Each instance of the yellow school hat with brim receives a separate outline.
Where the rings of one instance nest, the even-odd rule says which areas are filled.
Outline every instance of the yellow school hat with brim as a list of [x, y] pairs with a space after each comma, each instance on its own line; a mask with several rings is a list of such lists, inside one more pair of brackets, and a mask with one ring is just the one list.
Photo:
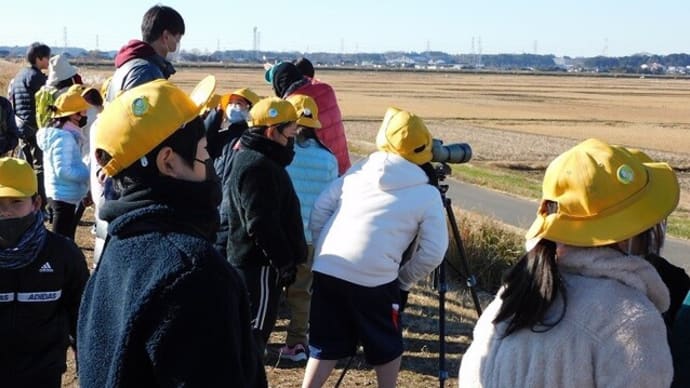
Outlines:
[[411, 113], [391, 106], [386, 112], [383, 121], [376, 138], [376, 146], [380, 151], [392, 153], [399, 155], [411, 162], [418, 165], [424, 164], [432, 160], [432, 136], [422, 119]]
[[305, 127], [318, 129], [321, 128], [321, 124], [318, 118], [318, 107], [314, 99], [305, 95], [295, 94], [288, 97], [287, 100], [295, 107], [298, 117], [297, 124]]
[[37, 178], [30, 164], [23, 160], [9, 157], [0, 158], [0, 197], [14, 197], [21, 198], [30, 197], [37, 193]]
[[[667, 163], [643, 162], [650, 159], [636, 154], [623, 147], [611, 146], [597, 139], [588, 139], [560, 155], [550, 163], [545, 173], [542, 190], [542, 200], [536, 219], [526, 234], [527, 246], [533, 246], [542, 238], [569, 245], [586, 247], [603, 246], [626, 240], [637, 235], [665, 219], [678, 205], [680, 189], [676, 175]], [[546, 211], [547, 200], [557, 203], [557, 212], [550, 214]]]
[[269, 97], [261, 100], [252, 107], [249, 112], [249, 117], [247, 121], [249, 127], [267, 127], [279, 124], [291, 122], [296, 122], [298, 117], [294, 106], [288, 101], [275, 97]]
[[179, 129], [199, 115], [215, 91], [215, 77], [212, 82], [203, 81], [203, 89], [195, 88], [194, 100], [181, 89], [165, 79], [154, 80], [126, 91], [115, 98], [100, 114], [95, 135], [95, 149], [102, 149], [110, 155], [111, 159], [102, 169], [109, 176], [114, 176], [148, 153]]
[[204, 107], [208, 105], [213, 98], [215, 94], [216, 84], [216, 77], [212, 75], [208, 75], [201, 80], [200, 80], [189, 95], [189, 97], [196, 105], [200, 107]]
[[74, 84], [68, 88], [65, 92], [59, 95], [52, 105], [57, 109], [52, 114], [52, 118], [59, 118], [69, 116], [87, 110], [90, 106], [83, 96], [84, 92], [88, 89], [84, 85], [78, 84]]
[[250, 105], [254, 105], [261, 100], [261, 97], [254, 92], [248, 88], [242, 88], [236, 90], [231, 93], [230, 92], [229, 98], [233, 95], [239, 96], [244, 98], [245, 99], [250, 102]]
[[227, 106], [229, 105], [231, 97], [233, 96], [237, 96], [241, 97], [249, 102], [250, 107], [254, 105], [261, 100], [261, 97], [250, 89], [248, 88], [242, 88], [234, 91], [230, 93], [226, 94], [221, 97], [220, 104], [223, 110], [227, 110]]

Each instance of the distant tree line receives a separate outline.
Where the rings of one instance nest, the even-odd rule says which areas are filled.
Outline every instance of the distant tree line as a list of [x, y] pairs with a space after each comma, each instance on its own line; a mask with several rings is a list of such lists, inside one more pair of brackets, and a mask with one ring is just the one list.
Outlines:
[[671, 54], [666, 56], [654, 55], [639, 55], [620, 57], [605, 57], [601, 56], [590, 58], [586, 58], [583, 62], [583, 67], [601, 71], [623, 73], [647, 73], [662, 72], [670, 66], [684, 68], [690, 65], [690, 55], [686, 54]]
[[[642, 54], [619, 57], [557, 57], [553, 55], [543, 55], [523, 53], [519, 54], [450, 54], [439, 51], [411, 52], [395, 51], [380, 53], [339, 53], [315, 52], [304, 54], [299, 52], [236, 50], [214, 51], [205, 51], [193, 49], [179, 53], [178, 60], [193, 62], [209, 62], [260, 63], [294, 59], [304, 55], [317, 65], [332, 66], [375, 66], [398, 67], [447, 67], [480, 68], [510, 70], [562, 71], [573, 68], [588, 71], [620, 73], [665, 73], [670, 66], [676, 68], [678, 72], [690, 72], [690, 55], [682, 53], [666, 55]], [[86, 50], [76, 47], [63, 48], [55, 47], [53, 53], [66, 53], [70, 58], [91, 60], [112, 60], [117, 51]], [[0, 57], [24, 57], [27, 47], [18, 47], [0, 46]]]

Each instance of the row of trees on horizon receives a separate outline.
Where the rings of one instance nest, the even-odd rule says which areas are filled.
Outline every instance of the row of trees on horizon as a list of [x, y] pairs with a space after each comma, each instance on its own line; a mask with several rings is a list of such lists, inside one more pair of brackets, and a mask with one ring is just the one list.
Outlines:
[[[619, 57], [598, 56], [594, 57], [557, 57], [553, 55], [526, 54], [450, 54], [440, 51], [408, 52], [394, 51], [382, 53], [337, 53], [315, 52], [311, 53], [243, 50], [231, 50], [207, 52], [195, 49], [176, 54], [175, 60], [189, 62], [242, 63], [246, 64], [272, 62], [280, 60], [289, 60], [303, 56], [308, 57], [314, 64], [324, 66], [348, 66], [410, 68], [448, 68], [465, 69], [480, 68], [504, 70], [565, 71], [586, 71], [628, 73], [654, 73], [661, 74], [669, 72], [684, 74], [690, 73], [690, 54], [681, 53], [665, 55], [641, 54]], [[112, 61], [117, 51], [102, 51], [71, 47], [66, 48], [56, 47], [53, 53], [63, 53], [75, 59]], [[17, 46], [13, 47], [0, 46], [0, 57], [9, 58], [21, 58], [25, 55], [26, 47]]]

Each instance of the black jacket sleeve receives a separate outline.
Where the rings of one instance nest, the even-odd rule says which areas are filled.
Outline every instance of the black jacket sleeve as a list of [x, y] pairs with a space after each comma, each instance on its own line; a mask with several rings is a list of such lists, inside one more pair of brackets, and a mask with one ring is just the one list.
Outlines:
[[[288, 234], [283, 228], [287, 221], [281, 219], [281, 210], [286, 202], [284, 184], [274, 171], [268, 173], [260, 168], [247, 169], [239, 187], [241, 200], [241, 205], [244, 210], [245, 216], [244, 224], [248, 235], [253, 237], [256, 244], [264, 253], [273, 267], [280, 268], [296, 264], [299, 259], [298, 252], [294, 252]], [[295, 222], [287, 222], [291, 225]]]
[[11, 103], [3, 97], [0, 97], [0, 120], [3, 120], [0, 123], [0, 156], [15, 148], [18, 143], [18, 132]]
[[85, 258], [82, 252], [75, 244], [70, 241], [65, 241], [64, 253], [65, 263], [65, 276], [62, 299], [69, 319], [69, 331], [70, 335], [73, 340], [72, 346], [76, 347], [76, 331], [79, 307], [83, 291], [87, 281], [90, 275], [87, 266]]

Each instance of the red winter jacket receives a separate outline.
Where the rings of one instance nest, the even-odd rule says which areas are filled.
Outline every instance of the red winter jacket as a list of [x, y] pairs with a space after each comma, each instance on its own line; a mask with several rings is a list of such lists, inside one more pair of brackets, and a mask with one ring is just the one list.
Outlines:
[[341, 113], [334, 90], [331, 86], [317, 80], [306, 77], [310, 82], [292, 92], [291, 95], [298, 94], [309, 96], [313, 98], [317, 105], [319, 113], [318, 118], [322, 126], [316, 133], [320, 141], [330, 149], [337, 158], [339, 175], [343, 175], [351, 165], [347, 145], [347, 141]]

